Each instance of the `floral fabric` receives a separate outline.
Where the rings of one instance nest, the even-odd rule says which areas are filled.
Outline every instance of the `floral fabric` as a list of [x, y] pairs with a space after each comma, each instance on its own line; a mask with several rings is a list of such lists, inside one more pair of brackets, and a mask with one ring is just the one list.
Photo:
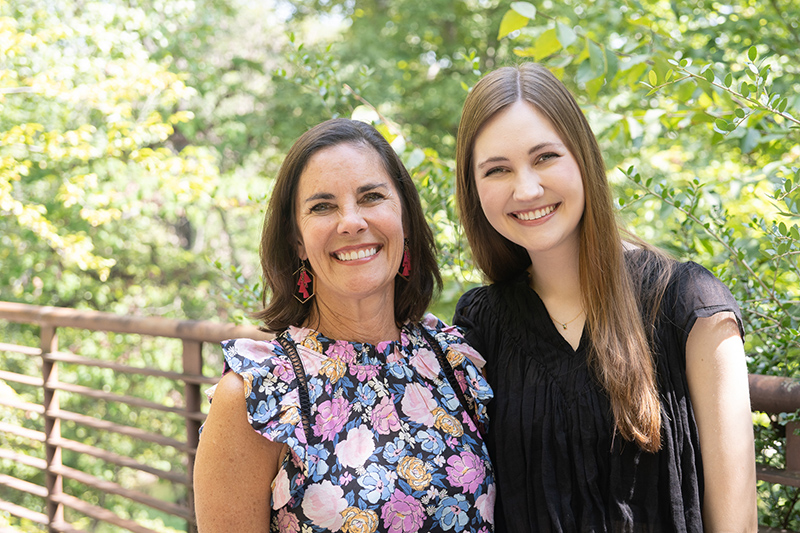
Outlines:
[[485, 362], [454, 329], [428, 314], [421, 324], [406, 324], [401, 331], [401, 340], [372, 345], [327, 339], [314, 330], [290, 327], [283, 335], [293, 342], [303, 364], [311, 406], [311, 443], [307, 441], [301, 418], [298, 382], [290, 359], [278, 341], [230, 340], [224, 342], [225, 372], [232, 370], [244, 378], [248, 415], [254, 430], [272, 441], [287, 444], [290, 449], [272, 485], [272, 531], [293, 532], [342, 531], [346, 533], [441, 531], [493, 532], [494, 476], [487, 450], [471, 417], [465, 412], [440, 367], [434, 351], [427, 345], [418, 328], [426, 327], [443, 349], [472, 411], [477, 413], [479, 423], [487, 425], [486, 406], [493, 393], [477, 367]]

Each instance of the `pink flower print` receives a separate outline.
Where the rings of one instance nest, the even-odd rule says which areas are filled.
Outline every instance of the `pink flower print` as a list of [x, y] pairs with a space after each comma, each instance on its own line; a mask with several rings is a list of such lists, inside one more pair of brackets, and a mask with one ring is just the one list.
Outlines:
[[343, 496], [343, 490], [328, 480], [324, 480], [320, 483], [311, 485], [306, 489], [302, 504], [302, 510], [312, 523], [324, 529], [335, 531], [339, 530], [343, 523], [342, 511], [348, 507], [348, 502]]
[[351, 474], [348, 472], [346, 472], [340, 476], [339, 483], [340, 486], [345, 486], [350, 483], [351, 483], [353, 479]]
[[487, 492], [478, 497], [475, 505], [482, 518], [483, 518], [490, 523], [494, 524], [494, 519], [495, 497], [496, 491], [494, 483], [493, 483], [488, 486]]
[[423, 378], [431, 380], [435, 379], [440, 375], [441, 367], [434, 353], [430, 350], [422, 348], [418, 350], [414, 356], [410, 360], [411, 364]]
[[351, 343], [344, 341], [336, 341], [329, 345], [329, 346], [325, 353], [329, 357], [343, 362], [349, 364], [355, 361], [356, 355], [355, 347]]
[[446, 443], [451, 449], [455, 449], [458, 445], [458, 441], [453, 437], [451, 436], [446, 439]]
[[375, 449], [375, 442], [372, 431], [363, 425], [348, 431], [346, 439], [340, 441], [335, 448], [336, 455], [339, 461], [343, 466], [355, 469], [364, 465], [367, 459], [371, 456]]
[[236, 353], [240, 354], [257, 363], [259, 363], [274, 355], [274, 345], [270, 342], [251, 340], [253, 339], [238, 339], [235, 341]]
[[384, 527], [390, 533], [415, 533], [419, 531], [423, 523], [424, 517], [424, 509], [422, 503], [410, 495], [403, 494], [399, 489], [394, 491], [388, 502], [383, 505], [381, 512]]
[[334, 398], [331, 400], [322, 402], [318, 407], [318, 411], [315, 419], [314, 434], [322, 437], [323, 440], [333, 440], [334, 436], [339, 433], [347, 422], [350, 412], [350, 407], [347, 401], [343, 398]]
[[485, 479], [485, 467], [483, 461], [474, 453], [468, 451], [456, 456], [451, 456], [447, 461], [448, 466], [446, 468], [448, 481], [453, 485], [462, 489], [465, 494], [474, 493]]
[[422, 424], [429, 427], [434, 425], [434, 416], [431, 412], [438, 407], [430, 390], [420, 384], [414, 383], [407, 385], [401, 403], [401, 408], [403, 412], [411, 421]]
[[292, 533], [296, 533], [300, 531], [300, 526], [297, 517], [289, 512], [288, 512], [286, 508], [281, 508], [274, 520], [277, 521], [278, 530], [282, 532]]
[[477, 428], [473, 420], [471, 415], [466, 410], [461, 412], [462, 422], [473, 432], [477, 431]]
[[372, 423], [375, 429], [379, 434], [386, 435], [399, 431], [401, 427], [397, 412], [394, 406], [393, 397], [388, 396], [384, 396], [377, 405], [373, 407], [371, 418]]
[[462, 344], [454, 344], [449, 347], [450, 350], [458, 351], [462, 354], [468, 359], [480, 370], [485, 366], [486, 362], [484, 358], [471, 346], [468, 344], [464, 343]]
[[422, 321], [421, 320], [422, 325], [435, 330], [439, 324], [439, 320], [436, 316], [431, 313], [428, 313], [423, 316]]
[[350, 368], [350, 374], [355, 376], [359, 382], [365, 382], [370, 380], [376, 376], [379, 372], [380, 367], [377, 365], [352, 365]]
[[272, 501], [273, 499], [272, 509], [277, 510], [283, 508], [288, 502], [291, 496], [290, 493], [290, 485], [288, 476], [286, 470], [280, 469], [272, 483]]
[[[401, 361], [404, 359], [404, 355], [402, 351], [399, 346], [395, 344], [394, 348], [391, 352], [386, 355], [386, 359], [387, 363], [396, 363]], [[407, 336], [404, 334], [400, 334], [402, 339], [405, 335], [406, 341], [406, 346], [407, 344]]]
[[274, 360], [275, 366], [272, 373], [281, 380], [287, 383], [291, 383], [292, 380], [295, 379], [295, 373], [292, 366], [290, 362], [276, 357]]

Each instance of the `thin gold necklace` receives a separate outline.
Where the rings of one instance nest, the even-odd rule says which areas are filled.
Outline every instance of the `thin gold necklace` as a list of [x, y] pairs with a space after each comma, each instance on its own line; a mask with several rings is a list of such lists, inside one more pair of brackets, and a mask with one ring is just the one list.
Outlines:
[[564, 330], [568, 330], [568, 324], [572, 323], [574, 321], [578, 318], [584, 313], [584, 309], [582, 308], [578, 314], [572, 319], [566, 322], [562, 322], [552, 317], [548, 311], [548, 314], [552, 321], [561, 326]]

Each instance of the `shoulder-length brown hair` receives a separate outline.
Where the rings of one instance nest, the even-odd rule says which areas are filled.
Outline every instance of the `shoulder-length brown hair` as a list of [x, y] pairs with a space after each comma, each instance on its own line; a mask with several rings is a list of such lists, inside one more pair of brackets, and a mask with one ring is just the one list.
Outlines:
[[[483, 125], [499, 111], [520, 100], [527, 102], [549, 120], [579, 166], [585, 195], [585, 206], [579, 229], [580, 240], [579, 269], [588, 331], [591, 339], [590, 365], [609, 396], [616, 427], [624, 438], [636, 442], [643, 450], [654, 451], [660, 448], [660, 405], [649, 333], [652, 328], [668, 275], [670, 261], [644, 243], [636, 242], [649, 259], [643, 264], [637, 261], [637, 271], [628, 268], [624, 256], [623, 240], [618, 226], [603, 158], [593, 132], [571, 93], [550, 71], [538, 64], [525, 63], [515, 67], [502, 67], [488, 74], [477, 83], [466, 99], [458, 131], [456, 158], [457, 202], [460, 217], [477, 263], [488, 279], [494, 282], [509, 280], [532, 264], [528, 252], [499, 234], [490, 224], [483, 213], [475, 184], [473, 154], [475, 140]], [[647, 316], [643, 316], [640, 296], [645, 303]], [[659, 274], [656, 283], [651, 285], [653, 271]]]
[[394, 309], [395, 321], [399, 326], [408, 320], [419, 321], [428, 306], [435, 290], [441, 288], [441, 279], [436, 260], [436, 249], [432, 233], [425, 219], [417, 190], [401, 160], [387, 141], [374, 127], [356, 120], [338, 118], [326, 121], [310, 129], [299, 138], [290, 149], [279, 171], [265, 217], [260, 246], [260, 256], [265, 287], [262, 297], [264, 309], [253, 316], [263, 322], [265, 331], [278, 332], [292, 325], [301, 325], [308, 318], [316, 297], [302, 305], [294, 296], [296, 288], [294, 274], [301, 264], [296, 250], [300, 235], [296, 223], [295, 201], [299, 180], [310, 158], [320, 150], [342, 144], [364, 145], [376, 151], [401, 198], [403, 224], [407, 237], [412, 269], [408, 281], [398, 276], [395, 281]]

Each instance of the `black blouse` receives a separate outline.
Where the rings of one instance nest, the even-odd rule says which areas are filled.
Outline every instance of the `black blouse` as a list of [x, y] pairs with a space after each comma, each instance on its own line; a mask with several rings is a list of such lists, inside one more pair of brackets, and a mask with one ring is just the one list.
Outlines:
[[725, 311], [735, 312], [742, 333], [740, 311], [729, 290], [702, 266], [692, 262], [677, 264], [663, 300], [655, 334], [657, 378], [662, 405], [662, 449], [656, 453], [645, 452], [615, 433], [609, 400], [587, 365], [588, 337], [585, 330], [577, 351], [559, 334], [539, 296], [530, 288], [527, 272], [514, 280], [473, 289], [460, 298], [453, 322], [462, 328], [468, 341], [487, 359], [487, 377], [496, 394], [489, 406], [490, 421], [487, 442], [497, 475], [496, 527], [498, 532], [593, 532], [597, 531], [702, 532], [703, 479], [699, 440], [686, 378], [685, 351], [687, 338], [696, 319]]

